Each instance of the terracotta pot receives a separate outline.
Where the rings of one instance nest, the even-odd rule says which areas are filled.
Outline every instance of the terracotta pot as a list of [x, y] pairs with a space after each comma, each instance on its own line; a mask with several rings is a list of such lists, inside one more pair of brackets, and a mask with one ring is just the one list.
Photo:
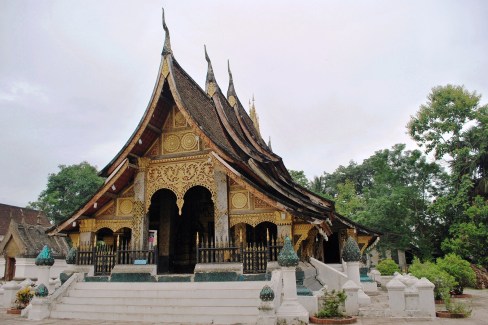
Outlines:
[[444, 304], [444, 300], [435, 300], [435, 304]]
[[463, 314], [459, 313], [452, 313], [448, 311], [437, 311], [436, 314], [437, 317], [442, 318], [463, 318], [467, 317]]
[[9, 308], [11, 309], [7, 309], [7, 314], [11, 314], [20, 315], [21, 313], [21, 309], [13, 308]]
[[314, 316], [310, 316], [309, 319], [311, 324], [351, 324], [356, 323], [357, 319], [356, 317], [350, 316], [345, 316], [342, 318], [318, 318]]

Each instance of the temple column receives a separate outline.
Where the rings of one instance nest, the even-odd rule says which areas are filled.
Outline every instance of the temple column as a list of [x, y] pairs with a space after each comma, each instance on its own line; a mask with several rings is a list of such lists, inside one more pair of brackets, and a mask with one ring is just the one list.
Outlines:
[[139, 169], [134, 178], [134, 201], [132, 225], [132, 249], [142, 249], [147, 248], [148, 226], [148, 217], [146, 213], [145, 200], [145, 191], [146, 187], [145, 180], [145, 173], [150, 162], [150, 158], [143, 157], [138, 159], [138, 165]]
[[227, 177], [225, 173], [219, 170], [215, 170], [214, 174], [214, 178], [216, 193], [216, 197], [213, 199], [214, 203], [214, 209], [215, 239], [219, 241], [221, 240], [229, 242], [229, 227], [228, 204], [228, 196], [227, 181]]

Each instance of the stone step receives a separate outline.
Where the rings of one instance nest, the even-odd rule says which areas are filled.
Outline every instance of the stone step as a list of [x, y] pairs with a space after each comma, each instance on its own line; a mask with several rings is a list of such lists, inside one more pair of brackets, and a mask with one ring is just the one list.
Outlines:
[[222, 306], [257, 307], [260, 302], [259, 298], [254, 297], [250, 298], [218, 299], [213, 297], [204, 299], [186, 298], [174, 299], [173, 297], [169, 298], [139, 298], [135, 299], [131, 297], [100, 297], [96, 298], [90, 297], [75, 297], [67, 296], [62, 298], [60, 302], [63, 304], [73, 305], [78, 304], [87, 305], [91, 304], [102, 305], [108, 305], [155, 306]]
[[188, 298], [195, 298], [199, 299], [214, 298], [224, 299], [247, 298], [245, 299], [259, 298], [259, 290], [185, 290], [162, 290], [158, 291], [130, 290], [114, 290], [110, 289], [102, 290], [87, 290], [73, 289], [68, 292], [67, 297], [78, 297], [97, 298], [101, 297], [112, 298], [120, 297], [137, 299], [142, 298], [171, 298], [175, 299]]
[[180, 314], [176, 315], [172, 314], [156, 314], [134, 313], [95, 312], [89, 312], [85, 311], [81, 312], [65, 311], [61, 311], [53, 310], [51, 313], [51, 318], [74, 319], [81, 319], [98, 321], [101, 320], [122, 321], [145, 322], [149, 322], [161, 324], [190, 324], [194, 325], [199, 324], [225, 324], [229, 325], [238, 324], [256, 324], [256, 315], [241, 315], [237, 314], [231, 315], [200, 315], [198, 316], [190, 314]]
[[247, 307], [242, 307], [237, 305], [229, 306], [203, 306], [199, 307], [195, 306], [175, 306], [171, 305], [167, 306], [152, 306], [130, 305], [113, 305], [79, 304], [63, 304], [63, 303], [55, 306], [54, 310], [61, 312], [78, 312], [101, 313], [107, 313], [108, 310], [112, 313], [139, 314], [172, 315], [190, 315], [199, 316], [206, 315], [210, 316], [215, 315], [221, 315], [258, 316], [258, 310], [257, 306]]
[[364, 317], [386, 317], [387, 308], [373, 308], [375, 309], [369, 308], [359, 308], [359, 316]]
[[129, 290], [140, 291], [179, 290], [183, 291], [192, 290], [202, 290], [206, 289], [213, 290], [217, 288], [219, 290], [254, 290], [258, 289], [261, 290], [264, 285], [269, 284], [269, 281], [244, 281], [240, 282], [177, 282], [179, 283], [171, 282], [111, 282], [77, 282], [74, 287], [75, 289], [94, 290], [121, 290], [125, 291]]

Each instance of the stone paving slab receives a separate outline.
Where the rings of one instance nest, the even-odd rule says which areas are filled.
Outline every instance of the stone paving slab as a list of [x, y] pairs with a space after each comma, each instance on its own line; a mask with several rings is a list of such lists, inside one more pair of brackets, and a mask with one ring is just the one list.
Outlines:
[[[390, 318], [359, 318], [356, 324], [361, 325], [391, 324], [400, 325], [404, 324], [419, 325], [453, 325], [457, 324], [462, 325], [488, 325], [488, 289], [480, 290], [466, 289], [465, 293], [473, 295], [471, 299], [462, 299], [469, 303], [473, 310], [471, 317], [464, 319], [444, 319], [440, 318], [428, 319]], [[93, 320], [65, 319], [48, 319], [40, 321], [30, 321], [17, 315], [8, 315], [5, 308], [0, 308], [0, 325], [18, 325], [22, 324], [35, 325], [70, 325], [74, 324], [85, 325], [90, 325], [94, 323]], [[123, 322], [117, 321], [97, 321], [96, 325], [118, 325], [141, 324], [149, 325], [158, 323]], [[185, 325], [183, 324], [174, 324], [164, 323], [164, 325]]]

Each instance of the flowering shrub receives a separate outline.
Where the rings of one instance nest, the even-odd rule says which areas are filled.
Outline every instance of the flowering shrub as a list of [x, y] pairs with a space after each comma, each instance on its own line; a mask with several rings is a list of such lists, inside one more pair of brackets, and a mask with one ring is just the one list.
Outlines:
[[18, 291], [16, 295], [16, 299], [15, 302], [17, 306], [18, 309], [24, 309], [29, 304], [35, 294], [32, 291], [32, 287], [30, 286], [26, 286]]

